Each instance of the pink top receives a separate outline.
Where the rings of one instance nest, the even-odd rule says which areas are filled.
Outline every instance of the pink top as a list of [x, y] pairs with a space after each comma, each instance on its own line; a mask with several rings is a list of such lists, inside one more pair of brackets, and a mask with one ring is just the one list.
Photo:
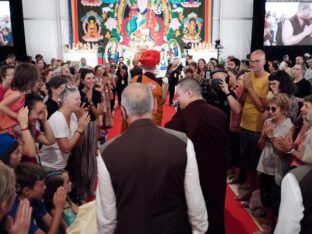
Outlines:
[[[19, 91], [13, 90], [10, 88], [5, 92], [3, 100], [15, 92], [19, 92], [21, 95], [22, 96], [8, 107], [13, 111], [17, 113], [25, 104], [25, 93]], [[17, 120], [13, 118], [2, 112], [0, 112], [0, 130], [4, 130], [10, 133], [11, 133], [11, 128], [18, 124]]]
[[5, 92], [5, 90], [2, 84], [0, 84], [0, 102], [3, 100]]

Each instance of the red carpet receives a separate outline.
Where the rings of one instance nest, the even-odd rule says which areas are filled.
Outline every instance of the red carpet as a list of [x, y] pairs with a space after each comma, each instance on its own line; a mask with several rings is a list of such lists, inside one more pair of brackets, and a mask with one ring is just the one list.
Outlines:
[[[251, 234], [255, 231], [259, 230], [257, 226], [252, 219], [245, 209], [240, 206], [240, 203], [235, 200], [235, 195], [231, 189], [227, 186], [227, 190], [225, 206], [225, 218], [226, 234]], [[121, 126], [121, 119], [120, 108], [116, 108], [113, 128], [110, 129], [107, 138], [109, 140], [120, 134]], [[171, 119], [175, 112], [174, 108], [166, 104], [164, 107], [164, 111], [162, 125]]]

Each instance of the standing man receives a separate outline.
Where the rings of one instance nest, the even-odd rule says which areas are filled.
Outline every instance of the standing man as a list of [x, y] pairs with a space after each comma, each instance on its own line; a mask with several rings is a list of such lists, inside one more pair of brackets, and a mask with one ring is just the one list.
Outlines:
[[226, 114], [218, 108], [208, 104], [203, 98], [201, 92], [201, 87], [197, 80], [190, 78], [186, 78], [179, 82], [176, 89], [176, 98], [181, 108], [173, 118], [165, 126], [185, 133], [191, 139], [194, 144], [198, 166], [200, 181], [208, 213], [209, 225], [208, 234], [225, 234], [224, 219], [224, 207], [226, 188], [226, 171], [227, 133], [228, 125]]
[[127, 86], [122, 95], [122, 115], [130, 127], [123, 134], [106, 144], [102, 152], [102, 157], [98, 158], [99, 183], [96, 198], [98, 233], [110, 234], [112, 233], [121, 234], [127, 233], [143, 234], [151, 233], [173, 234], [205, 233], [208, 226], [205, 204], [199, 182], [197, 164], [193, 145], [186, 135], [175, 131], [161, 128], [152, 122], [153, 97], [149, 87], [143, 84], [134, 83]]
[[143, 71], [141, 67], [140, 68], [139, 63], [137, 59], [134, 59], [132, 63], [133, 64], [133, 68], [130, 71], [131, 79], [135, 77], [136, 76], [142, 75]]
[[172, 105], [173, 105], [173, 100], [175, 91], [175, 87], [177, 84], [179, 80], [181, 72], [183, 68], [182, 63], [181, 65], [180, 60], [179, 58], [175, 58], [171, 64], [169, 64], [166, 74], [167, 79], [168, 77], [169, 89], [169, 104]]
[[240, 97], [240, 101], [243, 107], [242, 114], [241, 127], [240, 152], [241, 168], [247, 171], [247, 182], [249, 186], [249, 192], [245, 195], [241, 197], [237, 199], [243, 201], [249, 200], [251, 194], [256, 188], [257, 172], [256, 170], [261, 153], [257, 145], [262, 129], [261, 115], [264, 111], [266, 106], [266, 98], [268, 91], [269, 84], [268, 83], [268, 78], [269, 74], [264, 69], [265, 61], [265, 53], [261, 50], [256, 50], [251, 54], [250, 63], [251, 72], [243, 78], [243, 90]]

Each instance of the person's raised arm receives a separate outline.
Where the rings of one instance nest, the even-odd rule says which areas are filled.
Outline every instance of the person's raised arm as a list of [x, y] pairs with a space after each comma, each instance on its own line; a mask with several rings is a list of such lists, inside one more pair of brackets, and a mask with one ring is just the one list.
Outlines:
[[219, 86], [224, 93], [227, 97], [227, 100], [231, 109], [237, 114], [238, 114], [242, 111], [242, 107], [241, 105], [232, 94], [229, 89], [228, 86], [228, 85], [222, 78], [221, 80], [221, 84]]
[[90, 121], [90, 117], [88, 113], [84, 113], [80, 118], [79, 120], [77, 129], [72, 137], [73, 138], [67, 139], [69, 138], [57, 138], [57, 140], [56, 140], [61, 151], [65, 153], [70, 153], [70, 152], [76, 144], [78, 142], [79, 138], [83, 136], [85, 128], [86, 128]]
[[44, 133], [40, 133], [38, 137], [36, 139], [37, 142], [42, 144], [45, 145], [51, 145], [55, 143], [56, 141], [51, 127], [47, 119], [48, 114], [47, 109], [46, 107], [43, 112], [41, 114], [39, 118], [42, 128], [43, 126]]
[[22, 152], [23, 154], [28, 156], [29, 157], [36, 157], [37, 153], [37, 152], [34, 140], [30, 132], [28, 122], [28, 115], [29, 111], [28, 107], [22, 107], [17, 114], [17, 119], [19, 123], [21, 131], [21, 142]]
[[251, 99], [255, 106], [258, 110], [258, 111], [263, 112], [265, 111], [265, 100], [259, 97], [256, 93], [252, 86], [251, 79], [249, 76], [247, 76], [243, 79], [244, 85], [244, 86], [249, 94]]

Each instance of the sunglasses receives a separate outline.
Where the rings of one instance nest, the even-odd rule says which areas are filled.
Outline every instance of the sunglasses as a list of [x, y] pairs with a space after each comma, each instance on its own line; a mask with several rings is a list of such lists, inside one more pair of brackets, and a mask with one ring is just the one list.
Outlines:
[[277, 108], [273, 106], [272, 107], [268, 106], [267, 109], [268, 113], [270, 110], [274, 113], [276, 112]]

